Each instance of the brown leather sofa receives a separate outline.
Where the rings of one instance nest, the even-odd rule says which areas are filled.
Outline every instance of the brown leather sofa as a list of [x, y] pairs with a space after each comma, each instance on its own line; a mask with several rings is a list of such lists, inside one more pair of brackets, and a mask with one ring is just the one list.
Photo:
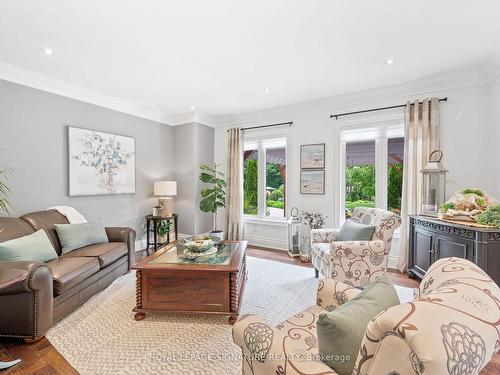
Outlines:
[[61, 248], [54, 224], [68, 224], [67, 218], [56, 211], [48, 210], [25, 214], [19, 218], [0, 217], [0, 242], [31, 234], [40, 229], [44, 229], [60, 258], [45, 263], [33, 261], [0, 261], [0, 268], [20, 268], [28, 271], [28, 279], [0, 291], [0, 336], [21, 338], [34, 340], [44, 336], [53, 323], [63, 318], [80, 306], [90, 298], [110, 284], [118, 277], [128, 272], [134, 263], [135, 239], [136, 235], [134, 229], [123, 227], [107, 227], [106, 231], [109, 241], [108, 243], [92, 245], [75, 250], [65, 255], [61, 255]]

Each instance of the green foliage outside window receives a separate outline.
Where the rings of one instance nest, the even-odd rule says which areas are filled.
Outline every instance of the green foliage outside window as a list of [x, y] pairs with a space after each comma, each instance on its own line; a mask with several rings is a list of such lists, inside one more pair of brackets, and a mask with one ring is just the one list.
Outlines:
[[257, 215], [258, 205], [258, 170], [257, 161], [249, 159], [244, 162], [243, 174], [244, 176], [244, 196], [243, 198], [244, 214], [253, 215]]
[[388, 172], [388, 209], [393, 212], [400, 213], [401, 207], [402, 194], [403, 172], [403, 165], [400, 163], [389, 165]]
[[[361, 166], [351, 166], [346, 168], [346, 214], [349, 218], [354, 207], [375, 207], [375, 165], [363, 165]], [[388, 210], [399, 213], [401, 206], [403, 171], [403, 165], [399, 163], [389, 165], [388, 170]]]
[[[258, 211], [258, 165], [257, 160], [253, 160], [249, 159], [244, 162], [243, 170], [244, 186], [244, 193], [243, 202], [244, 214], [251, 215], [257, 215]], [[266, 195], [267, 196], [266, 203], [267, 208], [273, 208], [284, 209], [285, 203], [285, 196], [283, 180], [278, 165], [271, 163], [266, 163], [266, 186], [267, 190]]]

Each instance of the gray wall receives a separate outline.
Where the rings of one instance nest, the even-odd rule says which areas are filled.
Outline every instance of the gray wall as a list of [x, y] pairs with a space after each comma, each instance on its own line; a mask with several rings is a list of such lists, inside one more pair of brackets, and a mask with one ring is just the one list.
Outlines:
[[199, 208], [200, 196], [200, 191], [204, 184], [199, 181], [199, 166], [203, 163], [213, 163], [214, 157], [214, 129], [210, 127], [197, 123], [189, 123], [173, 127], [174, 136], [175, 178], [178, 184], [178, 194], [175, 198], [175, 210], [180, 216], [179, 221], [179, 232], [185, 234], [197, 234], [206, 232], [213, 229], [213, 218], [211, 214], [201, 212]]
[[[44, 209], [53, 205], [69, 205], [75, 207], [88, 219], [101, 219], [106, 226], [131, 226], [137, 230], [139, 239], [144, 233], [144, 215], [150, 212], [156, 201], [152, 194], [154, 181], [164, 179], [173, 179], [173, 132], [172, 127], [72, 99], [0, 80], [0, 151], [0, 161], [9, 165], [15, 172], [8, 181], [11, 192], [10, 200], [17, 216], [27, 212]], [[67, 125], [105, 131], [135, 137], [136, 141], [136, 193], [132, 195], [119, 195], [76, 197], [69, 197], [67, 193], [67, 142], [66, 129]], [[211, 145], [213, 154], [213, 139]]]

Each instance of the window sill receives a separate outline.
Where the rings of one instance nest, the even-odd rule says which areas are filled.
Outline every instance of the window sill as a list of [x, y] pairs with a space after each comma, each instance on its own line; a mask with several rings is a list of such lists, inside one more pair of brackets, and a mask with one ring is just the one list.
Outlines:
[[244, 223], [253, 224], [265, 225], [276, 226], [286, 227], [287, 223], [285, 219], [282, 220], [278, 219], [259, 218], [257, 217], [249, 217], [243, 216], [243, 221]]

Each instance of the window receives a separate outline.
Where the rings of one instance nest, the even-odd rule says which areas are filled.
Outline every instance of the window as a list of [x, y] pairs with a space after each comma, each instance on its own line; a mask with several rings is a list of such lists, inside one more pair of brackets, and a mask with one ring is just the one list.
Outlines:
[[279, 219], [283, 220], [286, 216], [286, 138], [277, 138], [275, 139], [268, 139], [250, 140], [244, 142], [243, 173], [243, 210], [244, 214], [260, 218]]
[[342, 169], [344, 187], [342, 197], [342, 205], [345, 210], [345, 218], [350, 218], [355, 207], [377, 207], [399, 213], [401, 209], [402, 183], [404, 155], [404, 148], [403, 125], [400, 123], [388, 124], [377, 127], [367, 127], [341, 130], [341, 137], [344, 165]]
[[355, 207], [375, 207], [375, 140], [371, 141], [358, 141], [346, 143], [346, 157], [345, 180], [346, 184], [345, 189], [345, 198], [346, 218], [350, 218]]

